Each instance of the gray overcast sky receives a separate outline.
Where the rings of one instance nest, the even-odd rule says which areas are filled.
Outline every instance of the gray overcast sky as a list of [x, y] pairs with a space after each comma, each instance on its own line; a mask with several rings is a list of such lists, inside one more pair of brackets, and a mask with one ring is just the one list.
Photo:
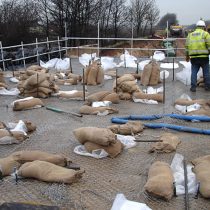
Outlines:
[[201, 17], [205, 20], [210, 20], [210, 0], [156, 0], [156, 4], [160, 11], [160, 17], [161, 17], [168, 13], [174, 13], [177, 15], [177, 19], [181, 25], [188, 25], [196, 23]]

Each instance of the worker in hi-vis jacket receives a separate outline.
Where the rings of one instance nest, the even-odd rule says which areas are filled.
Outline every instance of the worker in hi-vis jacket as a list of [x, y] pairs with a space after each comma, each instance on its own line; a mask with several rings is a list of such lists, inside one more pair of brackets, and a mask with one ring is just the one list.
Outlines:
[[205, 90], [210, 90], [210, 81], [209, 64], [210, 44], [210, 35], [206, 30], [205, 32], [206, 25], [204, 21], [203, 20], [199, 20], [196, 25], [196, 30], [188, 34], [185, 46], [186, 54], [186, 60], [187, 62], [191, 61], [191, 86], [190, 90], [193, 92], [196, 92], [197, 80], [197, 74], [201, 66], [203, 72], [203, 76], [205, 84]]

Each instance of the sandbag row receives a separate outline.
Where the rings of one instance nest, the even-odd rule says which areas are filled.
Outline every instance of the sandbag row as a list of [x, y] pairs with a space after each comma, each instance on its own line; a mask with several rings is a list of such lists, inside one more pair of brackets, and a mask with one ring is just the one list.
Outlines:
[[45, 98], [49, 97], [52, 93], [54, 93], [58, 92], [58, 87], [53, 81], [52, 77], [47, 73], [43, 72], [38, 72], [34, 67], [32, 71], [28, 68], [26, 71], [25, 75], [26, 76], [24, 77], [28, 79], [22, 80], [18, 83], [18, 88], [20, 92], [20, 95], [27, 96], [31, 96], [41, 98]]
[[14, 168], [18, 169], [17, 170], [17, 175], [22, 177], [29, 178], [34, 178], [40, 180], [40, 181], [51, 182], [65, 183], [70, 184], [79, 180], [84, 172], [84, 170], [79, 170], [77, 171], [72, 169], [66, 168], [72, 161], [64, 155], [56, 154], [52, 154], [45, 152], [37, 150], [33, 150], [31, 151], [21, 151], [15, 152], [8, 156], [0, 159], [0, 164], [1, 172], [2, 176], [6, 176], [10, 175], [14, 172]]

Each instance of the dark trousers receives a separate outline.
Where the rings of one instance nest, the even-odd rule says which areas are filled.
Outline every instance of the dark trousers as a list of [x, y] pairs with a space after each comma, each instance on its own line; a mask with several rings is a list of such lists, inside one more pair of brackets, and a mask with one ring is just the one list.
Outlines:
[[191, 67], [191, 86], [192, 88], [196, 88], [197, 84], [197, 74], [200, 68], [202, 68], [205, 85], [205, 88], [210, 88], [210, 81], [209, 64], [209, 58], [207, 57], [203, 58], [191, 58], [191, 62], [192, 66]]

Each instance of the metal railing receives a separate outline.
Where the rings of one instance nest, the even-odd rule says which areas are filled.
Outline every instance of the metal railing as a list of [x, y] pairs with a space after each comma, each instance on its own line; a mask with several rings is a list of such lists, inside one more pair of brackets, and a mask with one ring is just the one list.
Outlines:
[[[45, 41], [38, 42], [38, 38], [34, 43], [24, 44], [23, 42], [19, 45], [3, 47], [0, 41], [0, 65], [2, 64], [3, 71], [5, 71], [9, 62], [12, 66], [17, 62], [21, 62], [26, 69], [26, 61], [33, 59], [33, 63], [35, 62], [40, 63], [40, 57], [45, 55], [49, 61], [52, 54], [58, 53], [60, 58], [62, 58], [62, 54], [64, 51], [67, 56], [67, 54], [71, 57], [71, 53], [74, 49], [74, 54], [78, 57], [85, 52], [89, 52], [92, 54], [93, 52], [97, 53], [97, 56], [100, 57], [103, 50], [116, 50], [125, 53], [125, 50], [129, 51], [132, 56], [133, 51], [138, 52], [143, 51], [146, 56], [141, 57], [150, 57], [156, 51], [163, 51], [166, 55], [169, 48], [156, 48], [146, 47], [148, 48], [133, 47], [135, 42], [139, 41], [146, 42], [150, 43], [156, 41], [171, 40], [170, 38], [166, 39], [154, 39], [132, 38], [104, 38], [96, 37], [98, 38], [82, 37], [67, 37], [59, 38], [58, 36], [57, 40], [50, 41], [47, 37]], [[128, 43], [128, 47], [115, 47], [109, 46], [105, 47], [100, 45], [100, 41], [113, 41], [124, 42]], [[67, 46], [73, 40], [78, 40], [95, 41], [95, 43], [87, 45], [79, 46]], [[6, 55], [5, 57], [5, 52], [13, 52], [15, 48], [18, 49], [18, 56], [10, 56]], [[184, 51], [184, 48], [179, 48], [175, 46], [174, 49], [177, 53], [178, 50]], [[40, 46], [44, 45], [45, 51], [39, 51]], [[29, 48], [34, 53], [32, 54], [26, 53]], [[173, 60], [181, 57], [173, 56]], [[178, 38], [173, 40], [175, 41], [181, 39], [185, 39], [183, 38]]]

